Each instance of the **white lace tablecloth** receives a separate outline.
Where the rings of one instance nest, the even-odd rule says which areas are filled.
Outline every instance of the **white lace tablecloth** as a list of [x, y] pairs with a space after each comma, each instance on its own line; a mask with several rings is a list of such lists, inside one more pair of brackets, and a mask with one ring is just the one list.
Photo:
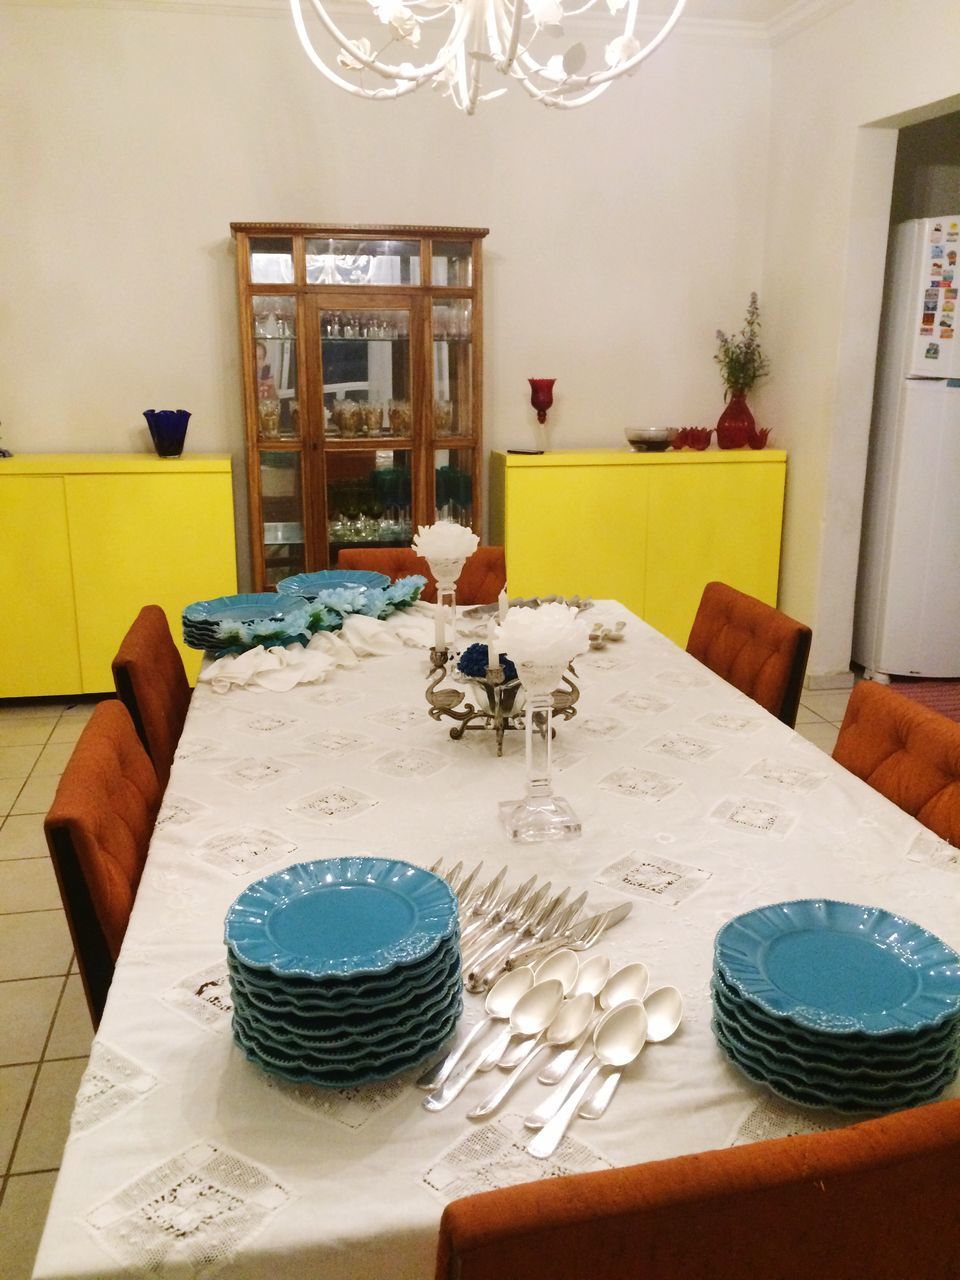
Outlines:
[[[749, 1083], [725, 1062], [710, 1032], [709, 980], [714, 935], [730, 916], [772, 901], [819, 896], [873, 904], [910, 916], [960, 948], [958, 854], [625, 610], [603, 604], [590, 619], [627, 617], [627, 639], [576, 661], [582, 693], [578, 717], [558, 727], [555, 781], [583, 821], [582, 838], [553, 846], [513, 846], [498, 823], [498, 802], [523, 793], [523, 735], [508, 734], [501, 760], [488, 733], [469, 733], [458, 743], [425, 712], [425, 652], [408, 647], [284, 692], [200, 686], [194, 695], [108, 1004], [81, 1089], [34, 1277], [218, 1276], [238, 1280], [430, 1280], [441, 1207], [457, 1195], [560, 1173], [623, 1165], [843, 1123], [844, 1118], [791, 1107]], [[533, 1078], [488, 1123], [474, 1124], [465, 1114], [493, 1085], [485, 1075], [443, 1113], [427, 1114], [409, 1077], [380, 1086], [334, 1092], [286, 1084], [261, 1073], [232, 1042], [221, 924], [229, 904], [250, 881], [292, 862], [364, 851], [430, 865], [438, 858], [511, 865], [518, 881], [533, 873], [587, 890], [598, 907], [631, 897], [634, 912], [600, 944], [616, 964], [643, 959], [655, 985], [674, 982], [685, 993], [686, 1020], [672, 1041], [646, 1048], [604, 1120], [577, 1121], [553, 1160], [538, 1163], [525, 1153], [521, 1118], [544, 1094]], [[467, 996], [466, 1024], [480, 1017], [481, 1000]]]

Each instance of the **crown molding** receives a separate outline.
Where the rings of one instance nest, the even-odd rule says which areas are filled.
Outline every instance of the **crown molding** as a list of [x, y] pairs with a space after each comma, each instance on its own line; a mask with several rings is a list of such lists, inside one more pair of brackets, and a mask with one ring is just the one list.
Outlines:
[[[765, 47], [776, 46], [850, 4], [854, 0], [797, 0], [787, 8], [769, 18], [731, 17], [714, 17], [687, 11], [671, 36], [672, 40], [689, 40], [701, 43], [734, 43]], [[289, 0], [0, 0], [0, 9], [58, 9], [174, 13], [259, 18], [290, 18]], [[329, 0], [328, 10], [341, 18], [367, 8], [360, 0]], [[641, 16], [639, 26], [657, 27], [662, 17], [659, 12]], [[745, 3], [740, 8], [756, 12], [756, 6]], [[602, 21], [601, 15], [590, 15], [590, 21]], [[716, 5], [704, 0], [704, 6], [708, 11]]]
[[851, 4], [854, 0], [798, 0], [784, 12], [768, 20], [765, 25], [767, 39], [770, 46], [776, 46], [824, 20], [828, 17]]

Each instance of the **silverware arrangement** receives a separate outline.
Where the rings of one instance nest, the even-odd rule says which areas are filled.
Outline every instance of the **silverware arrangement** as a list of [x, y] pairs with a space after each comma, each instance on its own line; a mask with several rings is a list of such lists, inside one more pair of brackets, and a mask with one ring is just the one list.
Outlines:
[[466, 872], [461, 861], [445, 871], [441, 859], [429, 869], [446, 880], [458, 899], [460, 920], [462, 965], [465, 990], [475, 994], [486, 993], [503, 972], [544, 959], [561, 948], [576, 952], [591, 948], [606, 930], [628, 916], [633, 904], [623, 903], [584, 917], [588, 893], [584, 892], [569, 902], [570, 887], [554, 892], [550, 881], [540, 885], [536, 875], [512, 889], [506, 884], [507, 866], [503, 867], [487, 881], [481, 881], [482, 862]]
[[543, 960], [508, 971], [491, 988], [485, 1001], [486, 1016], [448, 1056], [420, 1075], [416, 1083], [428, 1092], [422, 1103], [428, 1111], [440, 1111], [458, 1097], [478, 1073], [499, 1067], [508, 1072], [494, 1089], [468, 1112], [469, 1118], [482, 1119], [493, 1113], [525, 1076], [534, 1062], [550, 1053], [537, 1078], [553, 1088], [523, 1122], [534, 1133], [526, 1149], [537, 1158], [546, 1158], [556, 1149], [574, 1118], [599, 1119], [609, 1106], [624, 1071], [647, 1044], [668, 1039], [680, 1024], [683, 1008], [681, 992], [669, 985], [648, 993], [649, 973], [642, 963], [628, 964], [611, 975], [609, 958], [598, 954], [581, 963], [576, 952], [564, 948]]

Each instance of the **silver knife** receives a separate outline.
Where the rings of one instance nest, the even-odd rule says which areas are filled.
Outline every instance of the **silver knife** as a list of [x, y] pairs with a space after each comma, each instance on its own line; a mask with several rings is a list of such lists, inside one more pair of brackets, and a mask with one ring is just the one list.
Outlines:
[[584, 921], [580, 921], [564, 935], [556, 936], [520, 949], [510, 955], [506, 963], [506, 968], [511, 969], [527, 963], [530, 958], [542, 951], [562, 947], [565, 942], [581, 940], [601, 920], [606, 918], [602, 932], [606, 932], [610, 928], [624, 919], [631, 913], [633, 904], [627, 901], [614, 907], [598, 913]]

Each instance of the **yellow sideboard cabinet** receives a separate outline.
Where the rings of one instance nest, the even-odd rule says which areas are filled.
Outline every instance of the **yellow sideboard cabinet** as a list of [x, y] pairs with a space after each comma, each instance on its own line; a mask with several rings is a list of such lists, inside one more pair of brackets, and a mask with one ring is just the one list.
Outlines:
[[490, 480], [490, 543], [504, 546], [511, 595], [563, 594], [617, 599], [680, 645], [685, 645], [705, 583], [719, 579], [773, 605], [777, 598], [786, 459], [783, 450], [669, 450], [664, 452], [576, 451], [532, 455], [492, 453]]
[[[32, 455], [0, 459], [0, 593], [6, 612], [0, 667], [0, 698], [102, 693], [112, 689], [111, 660], [142, 604], [155, 603], [163, 607], [176, 640], [181, 639], [181, 608], [192, 601], [236, 592], [236, 561], [231, 463], [228, 456], [190, 455], [175, 459], [119, 454]], [[189, 678], [194, 681], [202, 655], [181, 646]]]

